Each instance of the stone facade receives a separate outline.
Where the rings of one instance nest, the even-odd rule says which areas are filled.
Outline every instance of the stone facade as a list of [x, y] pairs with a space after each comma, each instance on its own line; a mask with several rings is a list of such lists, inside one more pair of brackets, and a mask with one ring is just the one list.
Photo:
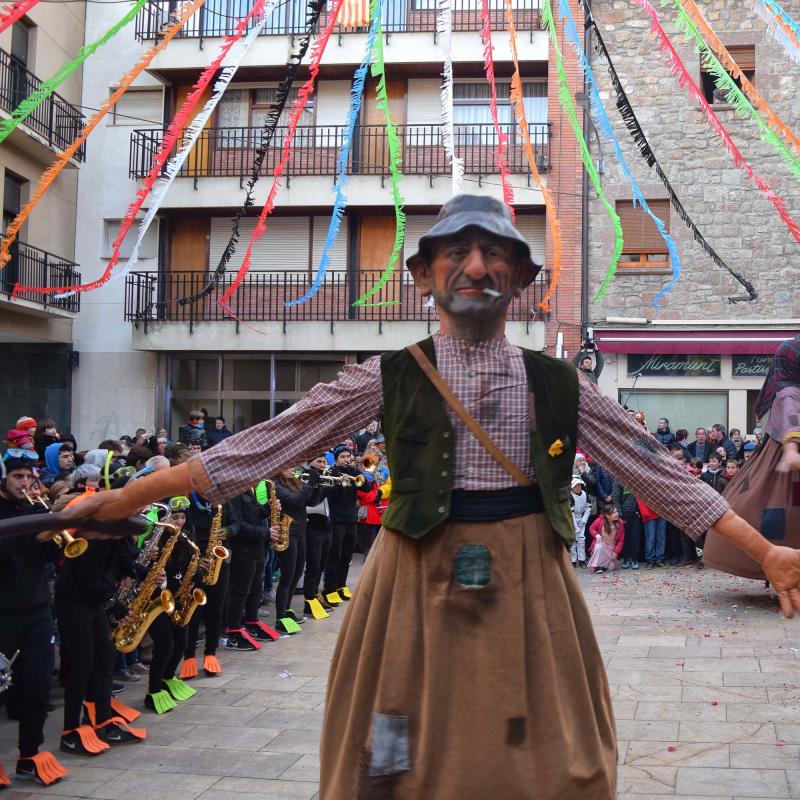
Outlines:
[[[615, 67], [653, 150], [691, 218], [709, 243], [732, 269], [752, 280], [760, 297], [754, 302], [729, 305], [727, 297], [744, 294], [738, 283], [709, 259], [673, 209], [670, 213], [670, 228], [682, 261], [682, 277], [657, 310], [650, 303], [670, 277], [665, 270], [634, 273], [620, 269], [604, 299], [590, 305], [590, 319], [599, 325], [608, 317], [645, 317], [649, 319], [783, 319], [800, 317], [800, 295], [794, 290], [800, 265], [800, 247], [763, 193], [733, 163], [718, 135], [712, 130], [701, 111], [671, 73], [653, 35], [649, 31], [649, 19], [637, 3], [626, 0], [601, 0], [594, 2], [594, 14]], [[800, 67], [791, 61], [746, 0], [698, 0], [698, 7], [725, 45], [755, 45], [755, 87], [792, 130], [800, 132]], [[730, 106], [714, 107], [732, 138], [750, 164], [785, 201], [790, 216], [800, 222], [800, 184], [780, 155], [762, 141], [753, 122], [740, 118]], [[592, 64], [608, 114], [629, 164], [647, 200], [668, 198], [664, 187], [640, 156], [615, 107], [615, 97], [604, 61], [592, 51]], [[590, 192], [590, 297], [601, 283], [613, 251], [613, 230], [603, 206]], [[677, 33], [673, 3], [655, 4], [662, 23], [695, 81], [700, 85], [700, 59], [693, 46]], [[633, 196], [609, 145], [603, 141], [604, 166], [603, 187], [611, 203]], [[788, 0], [781, 5], [796, 19], [800, 19], [800, 1]]]

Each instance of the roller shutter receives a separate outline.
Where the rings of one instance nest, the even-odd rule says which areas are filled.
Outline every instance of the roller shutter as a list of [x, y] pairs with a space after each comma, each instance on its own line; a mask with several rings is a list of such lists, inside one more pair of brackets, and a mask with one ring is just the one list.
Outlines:
[[[253, 248], [251, 270], [308, 270], [310, 262], [310, 217], [276, 217], [269, 220], [267, 230]], [[211, 219], [210, 245], [209, 249], [210, 269], [215, 269], [220, 259], [231, 233], [231, 220], [227, 217]], [[242, 219], [240, 226], [240, 242], [233, 257], [230, 262], [229, 269], [238, 269], [241, 264], [248, 240], [255, 226], [256, 218]]]

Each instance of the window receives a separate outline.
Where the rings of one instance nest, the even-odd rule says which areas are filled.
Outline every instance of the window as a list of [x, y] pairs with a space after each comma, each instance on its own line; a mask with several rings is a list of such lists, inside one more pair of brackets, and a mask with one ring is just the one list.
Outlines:
[[[490, 109], [491, 87], [486, 81], [480, 82], [457, 82], [453, 84], [454, 105], [453, 116], [455, 125], [481, 126], [471, 130], [464, 128], [456, 129], [456, 145], [483, 144], [492, 145], [496, 144], [496, 135], [493, 127]], [[522, 85], [523, 93], [523, 103], [530, 130], [531, 138], [534, 143], [542, 135], [536, 126], [547, 124], [547, 83], [546, 79], [531, 81], [524, 81]], [[499, 124], [510, 134], [511, 141], [515, 141], [516, 127], [510, 99], [510, 82], [496, 82]]]
[[[154, 223], [149, 227], [140, 247], [138, 255], [139, 259], [156, 258], [158, 243], [158, 225]], [[119, 232], [121, 220], [108, 219], [104, 221], [104, 234], [102, 258], [110, 258], [113, 252], [113, 243]], [[125, 259], [129, 258], [138, 235], [139, 224], [137, 219], [132, 226], [125, 238], [120, 249], [120, 258]]]
[[161, 127], [163, 123], [163, 92], [161, 88], [155, 89], [130, 89], [122, 95], [114, 106], [111, 124], [117, 126], [126, 126], [144, 128], [153, 126]]
[[[217, 116], [217, 127], [225, 129], [262, 129], [271, 107], [277, 98], [278, 87], [260, 87], [262, 88], [228, 89], [220, 100]], [[257, 137], [244, 131], [229, 130], [218, 135], [219, 147], [256, 147]], [[297, 96], [298, 90], [292, 88], [278, 123], [281, 127], [287, 125], [293, 103]], [[299, 122], [299, 126], [312, 126], [314, 122], [314, 104], [312, 96], [308, 101]]]
[[[621, 220], [624, 237], [624, 245], [619, 264], [620, 268], [638, 268], [657, 269], [668, 268], [670, 264], [669, 254], [664, 241], [659, 233], [653, 220], [637, 203], [634, 207], [633, 201], [616, 201], [616, 211]], [[648, 200], [648, 204], [652, 212], [664, 222], [667, 233], [670, 229], [669, 211], [670, 213], [669, 200]]]
[[24, 186], [26, 182], [6, 169], [4, 177], [3, 212], [3, 232], [19, 213], [22, 207], [22, 199]]
[[[728, 52], [748, 80], [752, 83], [755, 77], [755, 45], [733, 45], [727, 47]], [[701, 59], [701, 74], [702, 88], [706, 101], [712, 104], [724, 104], [728, 103], [725, 93], [717, 89], [713, 76]], [[738, 79], [731, 78], [740, 89], [742, 85]]]
[[12, 28], [11, 45], [11, 54], [15, 61], [23, 67], [29, 68], [31, 29], [29, 24], [22, 20], [13, 24]]

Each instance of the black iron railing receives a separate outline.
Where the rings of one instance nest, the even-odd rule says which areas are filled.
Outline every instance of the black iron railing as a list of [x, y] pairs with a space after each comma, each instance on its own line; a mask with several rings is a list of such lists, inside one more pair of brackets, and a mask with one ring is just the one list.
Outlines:
[[[10, 296], [16, 284], [61, 288], [81, 283], [81, 274], [78, 270], [78, 265], [66, 259], [22, 242], [16, 242], [11, 247], [12, 258], [0, 274], [0, 285], [2, 292]], [[53, 295], [25, 292], [17, 295], [18, 298], [34, 302], [42, 305], [76, 313], [80, 310], [80, 294], [60, 299], [54, 299]]]
[[[178, 34], [180, 38], [205, 38], [225, 36], [233, 33], [239, 20], [252, 8], [253, 0], [206, 0], [204, 6], [195, 14]], [[437, 0], [386, 0], [381, 24], [385, 33], [408, 32], [436, 32]], [[176, 0], [149, 0], [137, 17], [135, 34], [140, 41], [156, 39], [176, 17], [180, 3]], [[289, 0], [278, 4], [264, 26], [263, 35], [295, 35], [305, 31], [308, 0]], [[452, 26], [454, 31], [479, 31], [481, 0], [453, 0]], [[514, 0], [515, 28], [520, 31], [540, 30], [540, 0]], [[493, 29], [502, 31], [505, 27], [504, 0], [490, 0], [490, 21]], [[337, 33], [365, 32], [367, 28], [342, 28], [338, 25], [333, 29]], [[328, 20], [324, 11], [318, 24], [323, 27]]]
[[[311, 278], [309, 271], [251, 271], [229, 302], [231, 309], [240, 320], [281, 322], [312, 321], [338, 322], [357, 321], [437, 321], [436, 311], [421, 297], [408, 273], [397, 270], [382, 289], [369, 299], [370, 304], [391, 303], [387, 305], [352, 306], [353, 301], [376, 284], [382, 274], [380, 270], [361, 271], [354, 277], [348, 271], [329, 271], [319, 291], [309, 301], [288, 308], [284, 303], [301, 297], [309, 287]], [[161, 320], [193, 323], [232, 319], [217, 302], [232, 282], [236, 273], [226, 273], [205, 297], [195, 302], [184, 304], [177, 301], [200, 292], [209, 282], [209, 271], [182, 272], [133, 272], [126, 277], [125, 302], [125, 319], [136, 323]], [[522, 297], [512, 303], [508, 316], [509, 320], [530, 322], [542, 317], [538, 307], [546, 291], [548, 276], [544, 269], [535, 282], [524, 290]]]
[[[261, 136], [260, 128], [212, 128], [203, 130], [178, 175], [197, 179], [203, 177], [248, 177]], [[293, 141], [293, 149], [285, 175], [335, 175], [337, 157], [346, 126], [299, 126]], [[441, 126], [437, 124], [407, 125], [395, 126], [402, 145], [402, 170], [404, 174], [429, 175], [448, 174], [451, 169], [443, 146]], [[455, 151], [464, 161], [466, 173], [484, 175], [498, 173], [496, 161], [497, 135], [492, 124], [460, 124], [454, 126]], [[355, 129], [348, 168], [349, 174], [389, 175], [388, 142], [386, 128], [380, 125], [359, 125]], [[129, 157], [129, 170], [131, 178], [140, 179], [148, 174], [163, 137], [161, 130], [136, 129], [132, 132]], [[539, 171], [548, 171], [550, 164], [550, 146], [549, 123], [530, 125], [530, 135]], [[507, 161], [511, 172], [524, 174], [529, 170], [516, 126], [504, 123], [501, 127], [508, 137]], [[280, 145], [287, 128], [279, 126], [263, 164], [262, 175], [271, 174], [281, 155]]]
[[[46, 140], [49, 146], [57, 150], [63, 150], [74, 140], [85, 123], [82, 113], [55, 92], [50, 97], [38, 106], [25, 120], [23, 124]], [[19, 62], [5, 51], [0, 50], [0, 108], [10, 113], [24, 100], [40, 87], [42, 82]], [[83, 145], [74, 157], [80, 161], [84, 161], [85, 149]]]

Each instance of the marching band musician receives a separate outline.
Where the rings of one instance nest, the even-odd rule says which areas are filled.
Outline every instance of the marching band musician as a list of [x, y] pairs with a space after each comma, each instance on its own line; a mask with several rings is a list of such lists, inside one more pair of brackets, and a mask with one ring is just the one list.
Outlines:
[[575, 534], [568, 502], [576, 446], [595, 455], [636, 496], [695, 538], [712, 526], [759, 562], [778, 595], [785, 616], [800, 612], [800, 551], [773, 545], [728, 508], [726, 500], [689, 474], [611, 398], [604, 396], [569, 364], [511, 345], [504, 335], [508, 308], [540, 272], [504, 204], [490, 197], [461, 194], [447, 202], [407, 263], [420, 293], [435, 299], [441, 331], [416, 345], [345, 367], [335, 382], [316, 386], [285, 413], [233, 436], [182, 465], [89, 501], [82, 515], [117, 520], [166, 491], [200, 490], [213, 504], [242, 491], [262, 476], [314, 455], [341, 429], [360, 426], [382, 414], [392, 480], [392, 500], [342, 627], [331, 668], [321, 744], [320, 800], [344, 800], [391, 795], [396, 800], [454, 797], [464, 800], [535, 795], [540, 800], [610, 800], [615, 796], [617, 747], [610, 694], [601, 653], [567, 550]]
[[[357, 489], [353, 483], [335, 486], [329, 497], [332, 528], [332, 540], [324, 576], [324, 595], [327, 600], [335, 604], [349, 601], [351, 594], [347, 584], [349, 570], [356, 544], [357, 530]], [[339, 444], [333, 450], [335, 463], [331, 473], [336, 476], [347, 475], [354, 477], [361, 473], [353, 466], [353, 454], [346, 444]]]
[[[63, 752], [89, 756], [99, 755], [113, 745], [140, 742], [146, 735], [144, 729], [131, 728], [127, 721], [112, 708], [112, 676], [116, 655], [111, 639], [110, 612], [118, 619], [125, 617], [126, 610], [115, 606], [116, 589], [122, 579], [135, 577], [128, 538], [92, 540], [83, 554], [74, 558], [65, 558], [55, 583], [55, 609], [59, 627], [64, 685], [64, 724], [60, 746]], [[72, 488], [81, 483], [91, 483], [100, 478], [100, 468], [84, 464], [73, 473]], [[58, 510], [83, 497], [82, 493], [73, 491], [60, 497], [53, 510]], [[88, 720], [82, 723], [82, 710], [86, 707]]]
[[[317, 600], [326, 613], [335, 609], [335, 605], [330, 603], [319, 590], [323, 569], [327, 562], [331, 544], [332, 532], [329, 497], [333, 487], [320, 486], [320, 499], [318, 503], [306, 507], [307, 518], [306, 531], [306, 563], [303, 583], [304, 603], [304, 614], [313, 614], [312, 601]], [[321, 473], [328, 467], [324, 453], [308, 462], [308, 467], [312, 467]]]
[[[46, 569], [46, 562], [60, 559], [61, 553], [53, 542], [41, 543], [32, 537], [17, 537], [0, 541], [0, 650], [9, 660], [17, 654], [13, 664], [11, 688], [0, 696], [9, 707], [9, 714], [19, 720], [18, 744], [19, 752], [15, 776], [17, 780], [33, 780], [44, 785], [49, 785], [69, 774], [50, 752], [38, 752], [44, 740], [43, 730], [48, 711], [50, 686], [55, 660], [54, 631]], [[43, 506], [34, 506], [25, 497], [33, 488], [35, 465], [38, 457], [35, 451], [12, 447], [3, 456], [3, 477], [0, 481], [0, 519], [8, 519], [34, 513], [47, 513]], [[0, 764], [0, 787], [11, 783]]]
[[[206, 604], [197, 609], [189, 624], [187, 642], [180, 674], [182, 680], [190, 679], [198, 675], [196, 652], [201, 618], [205, 626], [203, 669], [206, 677], [213, 677], [222, 673], [222, 668], [216, 655], [222, 630], [224, 607], [229, 585], [230, 566], [229, 559], [222, 562], [217, 582], [213, 585], [203, 585], [207, 600]], [[196, 543], [204, 554], [207, 550], [208, 542], [214, 515], [214, 511], [208, 502], [196, 493], [191, 493], [189, 506], [186, 512], [188, 525], [193, 531]], [[206, 570], [209, 565], [204, 559], [201, 564]]]
[[277, 562], [281, 572], [281, 576], [276, 592], [276, 620], [275, 627], [280, 633], [291, 634], [299, 632], [298, 624], [305, 623], [305, 616], [297, 614], [290, 608], [295, 589], [304, 571], [306, 559], [306, 542], [307, 506], [317, 504], [322, 499], [322, 493], [319, 483], [320, 472], [311, 465], [307, 471], [308, 481], [304, 484], [296, 477], [292, 468], [286, 468], [273, 478], [276, 493], [281, 506], [281, 513], [293, 518], [289, 529], [289, 545], [285, 550], [277, 552]]
[[[187, 646], [188, 627], [175, 624], [170, 613], [165, 612], [158, 615], [147, 630], [154, 644], [148, 677], [148, 692], [145, 697], [145, 706], [160, 715], [177, 708], [177, 701], [189, 700], [197, 691], [175, 675]], [[164, 574], [160, 576], [160, 589], [169, 589], [175, 597], [181, 584], [182, 578], [189, 565], [193, 552], [180, 537], [166, 563]], [[191, 503], [185, 495], [169, 498], [168, 504], [171, 514], [168, 521], [193, 540], [191, 528], [187, 528], [187, 511]]]

